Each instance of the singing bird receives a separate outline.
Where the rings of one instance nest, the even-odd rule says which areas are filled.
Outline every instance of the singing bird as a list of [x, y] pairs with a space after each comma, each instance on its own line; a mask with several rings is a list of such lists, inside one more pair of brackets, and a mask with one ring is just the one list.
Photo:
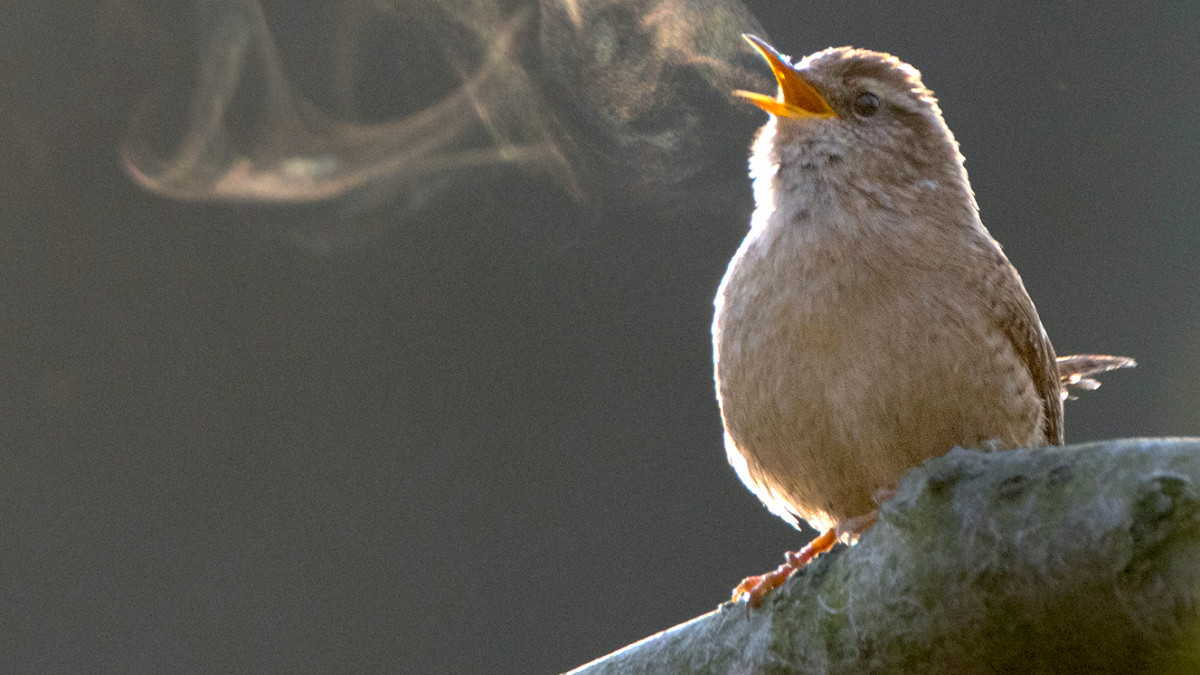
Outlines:
[[994, 450], [1062, 444], [1065, 387], [1095, 388], [1094, 374], [1135, 364], [1125, 357], [1090, 355], [1057, 357], [1018, 273], [981, 222], [959, 149], [934, 97], [914, 68], [887, 54], [852, 48], [829, 48], [792, 65], [761, 38], [745, 36], [771, 66], [781, 90], [777, 96], [741, 91], [735, 93], [771, 114], [753, 142], [750, 164], [755, 206], [748, 233], [728, 267], [717, 293], [712, 331], [717, 394], [725, 428], [727, 456], [741, 479], [774, 513], [795, 524], [799, 518], [825, 532], [771, 573], [746, 579], [733, 590], [735, 600], [745, 594], [752, 607], [800, 567], [841, 540], [850, 542], [874, 523], [877, 505], [911, 468], [956, 446]]

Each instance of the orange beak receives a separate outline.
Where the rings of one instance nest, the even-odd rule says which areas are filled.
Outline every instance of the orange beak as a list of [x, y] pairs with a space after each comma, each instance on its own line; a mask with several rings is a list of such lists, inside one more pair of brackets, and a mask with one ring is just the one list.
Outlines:
[[776, 51], [762, 39], [750, 34], [743, 34], [744, 39], [751, 43], [769, 64], [779, 84], [781, 92], [778, 98], [743, 90], [735, 90], [733, 94], [746, 99], [772, 115], [796, 118], [816, 117], [836, 119], [837, 115], [827, 102], [813, 87], [801, 78], [797, 71]]

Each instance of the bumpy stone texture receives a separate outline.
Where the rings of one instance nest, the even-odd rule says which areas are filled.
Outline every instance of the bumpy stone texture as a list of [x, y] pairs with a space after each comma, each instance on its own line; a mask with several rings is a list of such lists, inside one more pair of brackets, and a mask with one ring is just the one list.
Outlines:
[[744, 604], [730, 604], [582, 667], [574, 673], [974, 673], [1149, 672], [1200, 673], [1200, 439], [1132, 439], [1074, 446], [988, 453], [957, 449], [910, 472], [895, 497], [881, 506], [879, 522], [853, 547], [827, 554], [798, 573], [748, 616]]

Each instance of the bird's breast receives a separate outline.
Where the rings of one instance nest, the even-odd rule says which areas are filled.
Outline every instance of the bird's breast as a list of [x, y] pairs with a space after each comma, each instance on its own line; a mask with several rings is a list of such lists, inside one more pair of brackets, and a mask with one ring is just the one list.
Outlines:
[[866, 251], [860, 246], [822, 245], [800, 222], [786, 227], [761, 227], [751, 232], [731, 262], [719, 291], [713, 329], [717, 385], [732, 458], [744, 481], [778, 513], [783, 508], [815, 524], [828, 526], [871, 510], [870, 492], [893, 485], [910, 468], [957, 445], [976, 446], [993, 438], [1012, 446], [1023, 444], [1040, 425], [1040, 405], [1027, 372], [1005, 335], [993, 328], [983, 308], [954, 279], [926, 260], [908, 260], [892, 251]]

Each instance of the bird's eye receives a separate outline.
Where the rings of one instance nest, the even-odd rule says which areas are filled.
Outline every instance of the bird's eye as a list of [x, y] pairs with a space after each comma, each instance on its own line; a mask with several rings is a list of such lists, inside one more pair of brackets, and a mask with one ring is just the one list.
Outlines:
[[873, 115], [879, 110], [880, 102], [878, 96], [870, 92], [864, 92], [857, 97], [853, 105], [854, 112], [861, 117], [868, 117]]

